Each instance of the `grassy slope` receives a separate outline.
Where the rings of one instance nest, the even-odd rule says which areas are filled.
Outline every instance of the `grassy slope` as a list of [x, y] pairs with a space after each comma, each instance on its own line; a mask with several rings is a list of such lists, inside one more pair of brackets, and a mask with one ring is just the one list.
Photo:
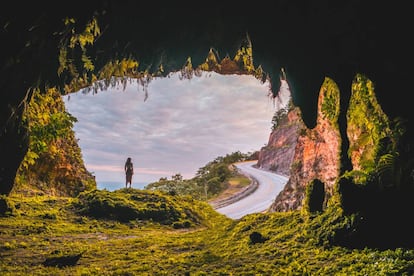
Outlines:
[[[217, 213], [206, 203], [193, 200], [187, 197], [175, 197], [144, 191], [124, 191], [95, 194], [93, 198], [110, 203], [118, 209], [119, 202], [134, 205], [137, 210], [156, 207], [148, 204], [147, 199], [157, 199], [166, 203], [167, 207], [179, 211], [180, 217], [191, 221], [191, 227], [175, 229], [173, 222], [156, 222], [152, 219], [136, 219], [126, 222], [120, 222], [114, 214], [111, 220], [94, 218], [92, 213], [85, 212], [85, 204], [79, 204], [79, 198], [53, 197], [24, 197], [15, 195], [7, 200], [14, 206], [13, 215], [0, 218], [0, 275], [7, 275], [405, 275], [412, 275], [414, 268], [414, 250], [401, 249], [381, 251], [370, 249], [355, 250], [340, 247], [318, 246], [315, 242], [309, 227], [309, 219], [304, 219], [300, 212], [249, 215], [235, 222]], [[46, 259], [61, 256], [72, 256], [82, 254], [76, 265], [63, 267], [52, 267], [41, 265]], [[131, 194], [140, 200], [131, 199]], [[93, 202], [89, 198], [86, 204]], [[78, 212], [84, 210], [83, 216]]]
[[224, 190], [218, 195], [211, 198], [208, 202], [214, 206], [214, 204], [218, 203], [238, 194], [242, 192], [243, 192], [244, 188], [245, 188], [251, 184], [251, 183], [250, 179], [243, 175], [239, 174], [237, 174], [229, 179], [227, 182], [227, 186], [225, 190]]

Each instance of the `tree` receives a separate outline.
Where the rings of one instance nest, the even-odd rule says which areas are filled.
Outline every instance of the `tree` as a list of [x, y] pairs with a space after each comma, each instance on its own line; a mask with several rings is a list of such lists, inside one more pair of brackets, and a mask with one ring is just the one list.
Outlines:
[[176, 174], [172, 176], [172, 180], [176, 182], [180, 182], [183, 181], [183, 177], [180, 173], [176, 173]]

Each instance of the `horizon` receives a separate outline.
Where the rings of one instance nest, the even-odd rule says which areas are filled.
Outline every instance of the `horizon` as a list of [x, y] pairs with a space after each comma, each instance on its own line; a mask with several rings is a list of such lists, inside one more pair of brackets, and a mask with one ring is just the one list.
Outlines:
[[146, 99], [142, 87], [133, 82], [129, 83], [125, 89], [118, 87], [95, 93], [85, 93], [81, 90], [63, 97], [67, 111], [78, 119], [73, 128], [82, 153], [86, 168], [95, 175], [97, 183], [118, 181], [125, 184], [123, 166], [127, 157], [131, 157], [135, 170], [133, 182], [149, 183], [158, 181], [162, 177], [169, 178], [178, 172], [186, 179], [194, 177], [197, 170], [216, 158], [233, 152], [252, 153], [258, 150], [267, 143], [271, 130], [271, 121], [276, 110], [287, 103], [290, 93], [287, 83], [282, 83], [281, 89], [283, 98], [275, 102], [269, 98], [269, 82], [262, 83], [251, 75], [222, 75], [212, 72], [208, 72], [199, 77], [195, 76], [191, 79], [179, 79], [179, 73], [171, 74], [167, 77], [153, 79], [148, 85], [148, 98]]
[[[125, 188], [125, 183], [121, 181], [101, 181], [98, 183], [97, 181], [97, 189], [102, 190], [106, 189], [106, 190], [110, 191], [114, 191], [120, 189]], [[135, 189], [144, 189], [145, 187], [146, 186], [152, 182], [136, 182], [132, 181], [132, 183], [131, 187]]]

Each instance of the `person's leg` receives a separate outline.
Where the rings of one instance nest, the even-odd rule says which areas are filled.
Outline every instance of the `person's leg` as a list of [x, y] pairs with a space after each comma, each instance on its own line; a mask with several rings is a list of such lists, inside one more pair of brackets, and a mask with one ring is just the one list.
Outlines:
[[128, 182], [129, 184], [129, 188], [131, 188], [132, 177], [133, 176], [128, 174], [127, 176], [126, 187], [127, 189], [128, 187]]

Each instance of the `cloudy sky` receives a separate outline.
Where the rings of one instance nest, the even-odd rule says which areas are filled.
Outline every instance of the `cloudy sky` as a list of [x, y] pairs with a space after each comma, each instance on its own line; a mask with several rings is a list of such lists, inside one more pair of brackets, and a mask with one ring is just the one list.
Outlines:
[[94, 94], [77, 92], [64, 97], [67, 110], [79, 120], [74, 127], [75, 134], [79, 141], [86, 167], [95, 175], [98, 183], [105, 181], [118, 181], [124, 185], [125, 181], [123, 167], [127, 157], [131, 157], [135, 168], [134, 182], [148, 183], [157, 181], [162, 177], [170, 178], [177, 173], [181, 173], [184, 178], [192, 178], [198, 169], [219, 156], [238, 151], [245, 153], [258, 150], [267, 143], [271, 129], [271, 121], [276, 109], [274, 102], [269, 97], [269, 84], [260, 82], [252, 76], [224, 75], [213, 73], [204, 73], [201, 77], [179, 80], [179, 73], [174, 73], [168, 78], [156, 78], [148, 85], [148, 98], [144, 101], [144, 90], [135, 83], [127, 85], [126, 89], [112, 89]]

